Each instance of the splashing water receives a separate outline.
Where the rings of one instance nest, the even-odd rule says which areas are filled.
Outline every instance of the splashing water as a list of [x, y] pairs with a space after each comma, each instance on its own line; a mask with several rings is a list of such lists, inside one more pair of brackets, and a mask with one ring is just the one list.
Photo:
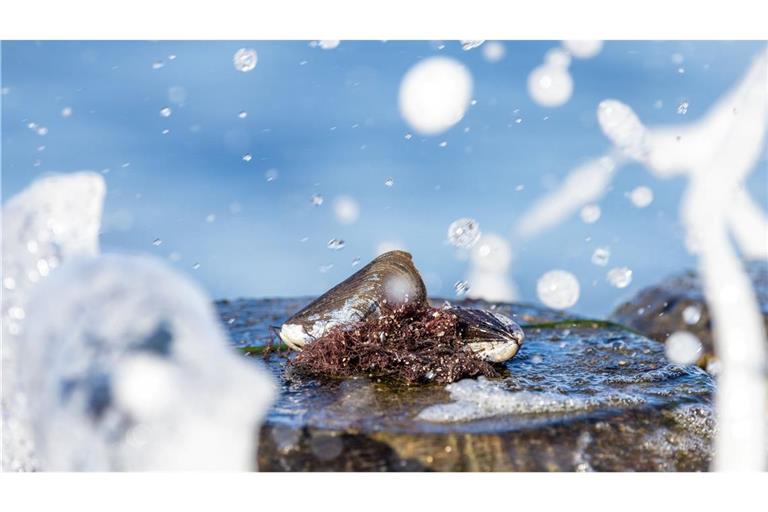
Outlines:
[[190, 281], [153, 258], [116, 255], [109, 255], [67, 264], [40, 288], [30, 302], [28, 340], [35, 340], [24, 353], [21, 361], [40, 458], [45, 470], [107, 470], [250, 469], [255, 448], [253, 430], [265, 414], [275, 394], [275, 386], [265, 370], [236, 356], [229, 348], [208, 297]]
[[68, 261], [94, 255], [98, 252], [98, 235], [105, 188], [104, 181], [99, 173], [80, 172], [67, 175], [54, 176], [38, 180], [3, 205], [2, 212], [3, 246], [2, 271], [3, 280], [2, 309], [3, 334], [2, 339], [2, 469], [9, 471], [28, 471], [39, 469], [28, 409], [28, 396], [22, 388], [19, 361], [28, 346], [24, 337], [29, 323], [39, 321], [27, 312], [31, 294], [37, 286], [58, 272], [57, 268]]
[[442, 57], [433, 57], [421, 61], [413, 66], [403, 77], [399, 92], [399, 106], [401, 115], [414, 130], [426, 135], [434, 135], [444, 132], [460, 121], [464, 116], [472, 96], [472, 78], [468, 70], [459, 62], [453, 59]]
[[546, 305], [555, 309], [565, 309], [571, 307], [577, 303], [580, 295], [580, 288], [578, 280], [572, 273], [562, 270], [551, 270], [542, 275], [537, 282], [537, 297]]
[[[712, 315], [716, 353], [721, 363], [716, 401], [719, 428], [716, 440], [715, 469], [765, 469], [768, 426], [762, 408], [753, 405], [768, 402], [768, 390], [761, 366], [766, 360], [766, 335], [755, 296], [738, 256], [731, 244], [731, 235], [746, 258], [768, 259], [768, 248], [763, 237], [754, 234], [768, 232], [768, 219], [747, 193], [742, 184], [760, 157], [768, 122], [767, 51], [762, 50], [738, 84], [720, 98], [699, 121], [682, 126], [646, 128], [631, 108], [615, 99], [602, 102], [598, 111], [598, 121], [604, 134], [613, 142], [615, 149], [601, 158], [610, 160], [614, 169], [629, 159], [640, 161], [657, 177], [687, 176], [688, 183], [681, 205], [681, 217], [689, 244], [699, 256], [698, 264], [706, 300]], [[558, 223], [580, 206], [605, 193], [614, 171], [603, 173], [602, 179], [588, 186], [588, 195], [577, 178], [585, 171], [579, 168], [571, 172], [561, 188], [539, 201], [521, 219], [517, 229], [524, 234], [535, 234]], [[688, 105], [685, 101], [681, 113], [687, 113]], [[541, 212], [548, 207], [553, 213]]]
[[461, 248], [470, 248], [479, 240], [481, 233], [479, 225], [474, 219], [468, 218], [460, 218], [453, 222], [448, 229], [448, 240], [453, 246]]

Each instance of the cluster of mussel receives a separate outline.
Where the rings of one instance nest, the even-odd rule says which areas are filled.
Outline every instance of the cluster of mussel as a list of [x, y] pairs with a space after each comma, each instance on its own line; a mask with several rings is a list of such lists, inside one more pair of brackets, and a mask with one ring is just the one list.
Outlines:
[[522, 329], [513, 321], [497, 312], [453, 306], [436, 308], [429, 305], [425, 285], [408, 252], [392, 251], [379, 256], [357, 272], [325, 293], [287, 320], [280, 329], [279, 334], [284, 343], [299, 353], [290, 363], [298, 369], [317, 376], [344, 377], [359, 375], [373, 376], [412, 383], [421, 382], [452, 382], [461, 378], [481, 375], [492, 376], [496, 374], [496, 365], [513, 357], [521, 346], [524, 336]]

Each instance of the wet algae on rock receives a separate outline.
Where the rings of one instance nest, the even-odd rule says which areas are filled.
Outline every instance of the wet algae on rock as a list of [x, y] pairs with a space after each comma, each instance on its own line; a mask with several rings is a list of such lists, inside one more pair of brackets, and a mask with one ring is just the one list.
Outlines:
[[[448, 386], [434, 384], [407, 386], [384, 383], [371, 378], [317, 379], [296, 373], [283, 357], [271, 356], [266, 362], [280, 384], [281, 393], [260, 432], [258, 464], [261, 471], [591, 471], [699, 471], [709, 469], [713, 436], [712, 379], [700, 368], [669, 365], [664, 357], [662, 345], [614, 324], [581, 320], [568, 321], [564, 313], [526, 305], [484, 303], [483, 307], [496, 309], [521, 324], [527, 337], [518, 354], [503, 365], [500, 378], [465, 379]], [[235, 344], [241, 346], [257, 344], [309, 299], [223, 301], [216, 304]]]

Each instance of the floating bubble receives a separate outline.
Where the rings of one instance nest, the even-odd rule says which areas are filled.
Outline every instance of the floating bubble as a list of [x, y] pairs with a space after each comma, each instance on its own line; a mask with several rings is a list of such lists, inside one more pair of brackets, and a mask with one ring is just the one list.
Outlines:
[[460, 218], [453, 222], [448, 229], [448, 239], [450, 243], [456, 247], [463, 248], [470, 248], [477, 242], [480, 237], [481, 233], [479, 225], [474, 219], [468, 218]]
[[580, 211], [580, 217], [584, 223], [591, 224], [597, 222], [601, 216], [601, 209], [599, 205], [593, 204], [588, 204], [583, 207]]
[[687, 325], [692, 325], [696, 324], [700, 321], [702, 313], [701, 308], [697, 305], [689, 305], [682, 311], [682, 316]]
[[172, 112], [171, 108], [166, 106], [167, 107], [163, 107], [160, 111], [160, 115], [163, 117], [167, 117], [166, 118], [171, 116]]
[[505, 46], [499, 42], [494, 41], [486, 43], [482, 47], [482, 53], [484, 58], [489, 62], [497, 62], [504, 58], [506, 51]]
[[257, 53], [254, 49], [246, 48], [241, 48], [234, 54], [233, 63], [236, 70], [243, 72], [248, 72], [254, 69], [258, 61], [258, 57]]
[[454, 284], [454, 289], [457, 296], [461, 296], [465, 295], [469, 292], [470, 288], [470, 284], [466, 281], [459, 281]]
[[548, 65], [544, 65], [536, 68], [531, 72], [528, 78], [528, 90], [529, 94], [534, 101], [540, 105], [547, 107], [557, 107], [566, 103], [571, 97], [573, 90], [573, 81], [566, 67]]
[[562, 270], [553, 270], [547, 272], [540, 277], [537, 282], [537, 294], [539, 299], [546, 305], [555, 309], [565, 309], [571, 307], [577, 303], [580, 293], [580, 288], [578, 280], [572, 273]]
[[330, 240], [327, 244], [328, 249], [330, 249], [336, 251], [343, 249], [345, 246], [345, 241], [340, 239], [335, 239], [335, 238]]
[[591, 258], [591, 262], [595, 265], [600, 266], [606, 266], [609, 260], [610, 256], [610, 249], [607, 247], [599, 247], [595, 249]]
[[318, 206], [322, 205], [324, 201], [324, 197], [322, 195], [318, 194], [313, 194], [311, 197], [311, 202], [313, 206]]
[[671, 334], [665, 343], [665, 352], [667, 359], [676, 364], [683, 365], [693, 364], [700, 358], [702, 351], [702, 345], [700, 340], [692, 333], [685, 331], [678, 331]]
[[684, 100], [678, 105], [677, 109], [677, 113], [681, 115], [686, 115], [688, 110], [689, 104], [688, 100]]
[[360, 210], [359, 204], [353, 197], [343, 195], [336, 198], [334, 202], [334, 213], [338, 221], [343, 224], [352, 224], [358, 219]]
[[562, 42], [564, 47], [568, 50], [570, 54], [577, 58], [584, 59], [592, 58], [599, 54], [602, 49], [603, 41], [599, 40], [568, 40]]
[[625, 288], [632, 282], [633, 271], [627, 267], [615, 267], [607, 272], [606, 277], [609, 283], [613, 286], [620, 289]]
[[649, 187], [643, 186], [639, 186], [632, 190], [629, 194], [629, 198], [635, 207], [640, 208], [644, 208], [651, 204], [654, 198], [653, 191]]
[[486, 40], [461, 40], [460, 42], [463, 50], [468, 51], [478, 47], [484, 44]]
[[407, 123], [416, 130], [427, 135], [433, 135], [446, 131], [462, 119], [470, 102], [472, 91], [472, 78], [465, 66], [453, 59], [442, 57], [431, 57], [416, 64], [406, 73], [401, 82], [399, 93], [399, 106], [401, 114]]

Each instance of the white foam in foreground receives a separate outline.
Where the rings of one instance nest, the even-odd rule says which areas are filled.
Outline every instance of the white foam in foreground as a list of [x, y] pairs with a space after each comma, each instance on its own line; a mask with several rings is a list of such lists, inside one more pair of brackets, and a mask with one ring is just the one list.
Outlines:
[[502, 384], [480, 377], [476, 379], [465, 379], [445, 386], [454, 402], [447, 404], [439, 404], [428, 407], [419, 413], [418, 419], [431, 422], [461, 422], [512, 414], [538, 414], [586, 411], [613, 403], [621, 403], [625, 405], [643, 403], [640, 398], [628, 396], [608, 396], [600, 398], [583, 398], [555, 393], [523, 391], [513, 392], [506, 389]]
[[3, 386], [2, 401], [2, 469], [8, 471], [27, 471], [38, 469], [26, 407], [26, 396], [19, 388], [17, 366], [18, 354], [26, 348], [21, 339], [30, 320], [27, 309], [30, 293], [67, 261], [85, 256], [92, 256], [98, 253], [98, 238], [105, 187], [103, 179], [98, 173], [79, 172], [70, 174], [53, 176], [38, 180], [5, 203], [2, 209], [2, 382]]
[[258, 362], [239, 357], [227, 343], [210, 300], [195, 284], [160, 261], [146, 257], [109, 255], [67, 264], [38, 289], [29, 303], [24, 350], [20, 363], [29, 400], [39, 459], [44, 470], [128, 470], [253, 469], [255, 462], [257, 429], [275, 395], [275, 384]]

